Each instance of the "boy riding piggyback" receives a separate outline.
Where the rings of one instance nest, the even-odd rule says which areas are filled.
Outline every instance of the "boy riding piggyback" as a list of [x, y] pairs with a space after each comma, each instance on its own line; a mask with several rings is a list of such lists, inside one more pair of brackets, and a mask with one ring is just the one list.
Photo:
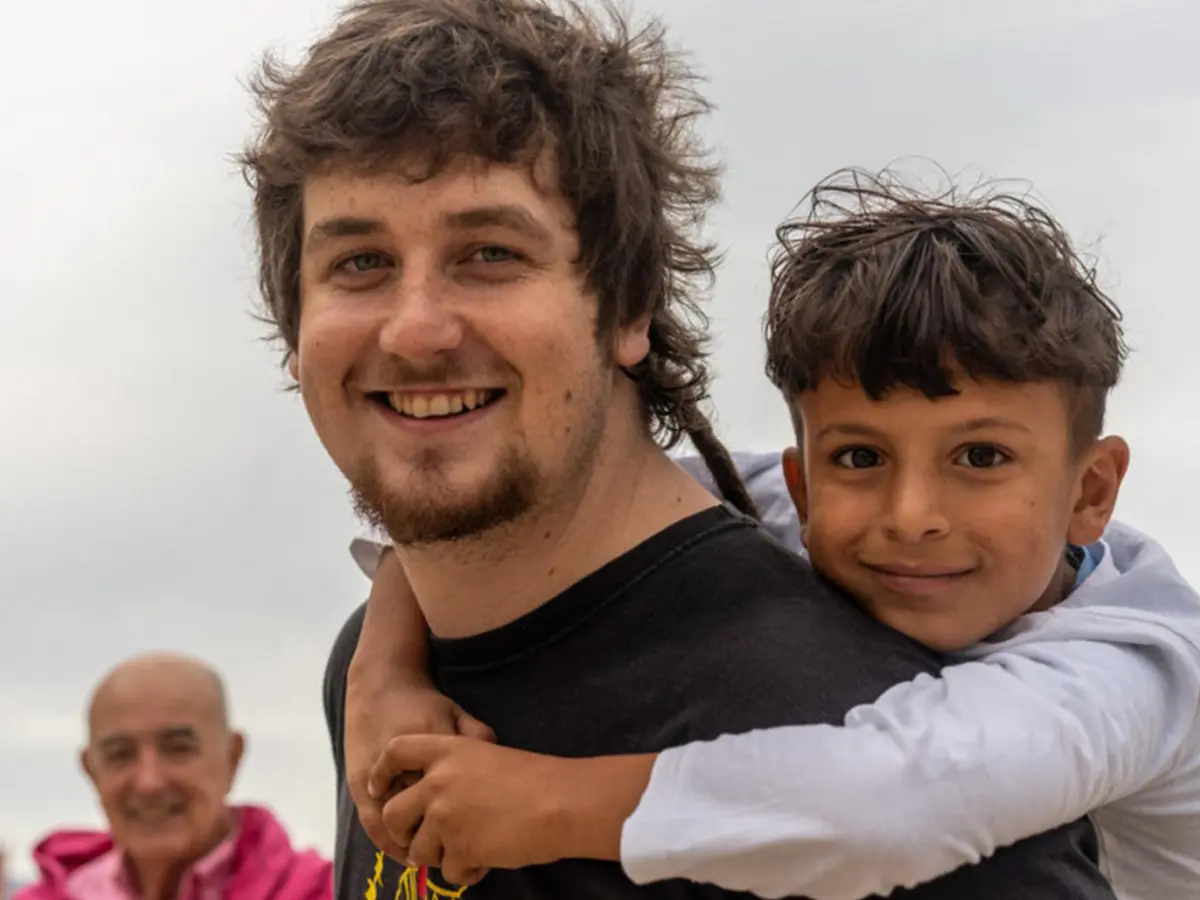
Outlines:
[[[872, 704], [852, 709], [841, 725], [772, 728], [635, 757], [559, 760], [447, 736], [431, 750], [416, 736], [385, 743], [380, 736], [410, 731], [415, 714], [452, 723], [460, 712], [420, 685], [420, 653], [413, 653], [414, 681], [371, 693], [378, 717], [375, 734], [346, 734], [383, 752], [371, 778], [395, 846], [422, 849], [414, 861], [473, 871], [581, 856], [619, 857], [635, 882], [682, 877], [760, 894], [846, 900], [922, 883], [1032, 835], [1091, 813], [1114, 888], [1126, 900], [1183, 900], [1200, 895], [1200, 603], [1159, 545], [1130, 528], [1109, 523], [1130, 458], [1125, 441], [1102, 433], [1106, 403], [1126, 356], [1118, 312], [1052, 217], [1022, 198], [994, 194], [930, 196], [905, 189], [890, 179], [843, 172], [812, 192], [810, 214], [780, 229], [767, 322], [768, 372], [787, 400], [797, 439], [778, 461], [740, 456], [756, 505], [776, 510], [785, 483], [796, 516], [770, 523], [786, 541], [798, 531], [814, 568], [868, 614], [946, 657], [942, 674], [895, 686]], [[452, 793], [455, 784], [487, 784], [487, 790], [431, 820], [416, 814], [439, 800], [420, 784], [387, 797], [401, 769], [443, 770], [436, 790]], [[381, 566], [372, 594], [408, 592], [398, 566]]]

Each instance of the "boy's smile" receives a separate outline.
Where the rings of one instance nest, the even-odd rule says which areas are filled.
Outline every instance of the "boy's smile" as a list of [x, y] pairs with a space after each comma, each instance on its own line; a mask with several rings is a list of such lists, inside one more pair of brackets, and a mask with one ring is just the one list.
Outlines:
[[803, 538], [815, 566], [862, 602], [873, 616], [937, 650], [955, 650], [983, 639], [1030, 610], [1052, 606], [1064, 597], [1073, 575], [1064, 553], [1068, 544], [1088, 544], [1100, 539], [1129, 456], [1120, 438], [1103, 439], [1080, 451], [1072, 446], [1068, 393], [1054, 382], [975, 381], [964, 377], [956, 384], [959, 394], [933, 399], [914, 389], [898, 387], [876, 402], [859, 387], [828, 379], [794, 399], [803, 451], [790, 451], [784, 466], [803, 524]]

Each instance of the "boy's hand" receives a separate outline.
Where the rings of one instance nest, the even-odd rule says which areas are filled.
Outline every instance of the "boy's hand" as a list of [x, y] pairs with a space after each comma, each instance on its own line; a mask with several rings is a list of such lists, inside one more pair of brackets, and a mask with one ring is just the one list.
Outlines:
[[[396, 672], [392, 681], [382, 684], [377, 681], [378, 674], [352, 667], [348, 676], [345, 715], [344, 751], [347, 783], [364, 830], [378, 849], [399, 862], [405, 862], [405, 849], [392, 842], [382, 819], [383, 801], [391, 791], [387, 787], [374, 798], [368, 790], [368, 780], [373, 767], [390, 740], [398, 735], [465, 735], [486, 741], [495, 741], [491, 729], [468, 714], [429, 684], [403, 680]], [[397, 772], [401, 785], [404, 781], [402, 772]]]
[[461, 734], [492, 741], [493, 732], [435, 689], [427, 673], [428, 653], [425, 622], [396, 552], [384, 550], [377, 566], [358, 643], [348, 671], [344, 717], [343, 749], [347, 784], [364, 830], [379, 850], [403, 863], [405, 850], [392, 842], [381, 819], [384, 792], [374, 799], [367, 790], [368, 775], [391, 738], [408, 734]]
[[392, 846], [406, 847], [409, 863], [437, 867], [448, 881], [463, 885], [476, 883], [488, 868], [517, 868], [570, 858], [619, 859], [621, 826], [637, 804], [650, 777], [653, 755], [580, 759], [565, 759], [524, 752], [462, 737], [410, 736], [393, 739], [369, 776], [371, 792], [382, 792], [400, 773], [421, 773], [421, 777], [386, 802], [382, 815]]

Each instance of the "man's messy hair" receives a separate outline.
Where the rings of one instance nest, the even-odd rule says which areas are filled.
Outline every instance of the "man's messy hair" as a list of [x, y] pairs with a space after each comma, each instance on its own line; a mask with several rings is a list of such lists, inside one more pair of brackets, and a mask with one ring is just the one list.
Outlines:
[[915, 389], [932, 399], [956, 394], [960, 378], [1018, 383], [1049, 381], [1063, 385], [1069, 400], [1073, 447], [1077, 453], [1091, 444], [1102, 431], [1107, 395], [1118, 382], [1126, 352], [1119, 308], [1097, 285], [1094, 269], [1084, 263], [1053, 216], [1026, 198], [988, 186], [929, 193], [908, 186], [891, 170], [876, 174], [846, 168], [824, 180], [806, 197], [807, 214], [781, 225], [772, 259], [772, 288], [766, 323], [768, 377], [791, 399], [828, 379], [859, 386], [876, 401], [898, 386]]
[[579, 267], [599, 298], [598, 339], [607, 348], [615, 328], [649, 319], [650, 351], [645, 360], [627, 372], [635, 382], [651, 432], [668, 448], [687, 435], [708, 463], [718, 487], [735, 506], [751, 511], [749, 496], [702, 409], [711, 385], [706, 361], [707, 321], [698, 302], [711, 282], [718, 254], [697, 236], [705, 215], [719, 196], [719, 172], [698, 139], [694, 124], [710, 107], [696, 89], [697, 77], [667, 44], [662, 26], [653, 21], [636, 31], [610, 6], [533, 0], [357, 0], [345, 7], [332, 31], [313, 45], [300, 66], [291, 69], [268, 57], [252, 86], [262, 119], [261, 131], [240, 158], [253, 195], [260, 254], [259, 280], [267, 317], [290, 354], [296, 352], [300, 317], [301, 194], [305, 179], [331, 165], [386, 166], [402, 155], [425, 161], [424, 175], [431, 176], [456, 159], [469, 155], [502, 164], [534, 164], [546, 151], [555, 154], [560, 188], [573, 212], [580, 243]]

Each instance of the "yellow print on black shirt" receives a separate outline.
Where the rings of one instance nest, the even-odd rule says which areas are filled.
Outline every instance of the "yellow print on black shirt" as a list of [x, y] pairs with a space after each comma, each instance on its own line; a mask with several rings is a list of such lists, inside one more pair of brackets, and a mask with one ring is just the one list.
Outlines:
[[[450, 900], [463, 897], [468, 887], [449, 888], [437, 884], [430, 878], [427, 867], [418, 868], [405, 868], [398, 878], [394, 895], [390, 900]], [[384, 891], [383, 879], [385, 855], [377, 850], [373, 875], [368, 881], [363, 900], [389, 900]]]

